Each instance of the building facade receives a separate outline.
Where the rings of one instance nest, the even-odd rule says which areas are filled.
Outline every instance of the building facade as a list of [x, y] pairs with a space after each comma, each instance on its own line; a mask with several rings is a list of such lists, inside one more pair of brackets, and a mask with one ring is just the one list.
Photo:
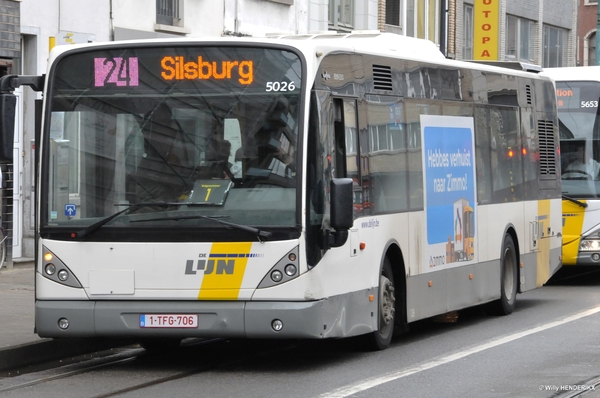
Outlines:
[[596, 65], [596, 33], [598, 25], [598, 0], [579, 0], [579, 4], [577, 32], [577, 66], [591, 66]]
[[[212, 0], [208, 1], [170, 0], [0, 0], [0, 11], [3, 15], [0, 30], [7, 32], [0, 36], [0, 74], [12, 73], [34, 75], [45, 74], [50, 49], [53, 45], [163, 37], [256, 36], [279, 34], [300, 34], [328, 31], [378, 30], [432, 40], [448, 58], [472, 59], [476, 27], [474, 23], [479, 1], [498, 2], [498, 59], [503, 60], [518, 60], [546, 66], [575, 66], [577, 53], [576, 38], [577, 4], [592, 0]], [[13, 259], [25, 259], [34, 257], [35, 178], [34, 111], [35, 101], [42, 95], [24, 87], [16, 92], [19, 99], [14, 148], [15, 157], [13, 165], [3, 165], [4, 207], [4, 226], [8, 228]]]

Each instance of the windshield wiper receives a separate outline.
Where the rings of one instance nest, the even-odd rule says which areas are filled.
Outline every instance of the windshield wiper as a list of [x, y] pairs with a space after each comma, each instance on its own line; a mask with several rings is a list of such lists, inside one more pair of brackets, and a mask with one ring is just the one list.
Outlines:
[[262, 238], [266, 239], [272, 236], [272, 232], [261, 230], [257, 228], [241, 224], [233, 223], [221, 220], [220, 218], [225, 218], [230, 216], [216, 216], [194, 215], [185, 216], [181, 216], [161, 217], [146, 219], [136, 220], [132, 220], [131, 223], [137, 222], [160, 221], [175, 221], [197, 219], [205, 219], [214, 221], [219, 223], [231, 229], [232, 228], [238, 229], [252, 233], [256, 235], [259, 241], [263, 242]]
[[561, 195], [563, 199], [571, 202], [581, 207], [586, 208], [588, 207], [588, 204], [579, 200], [569, 197], [565, 195]]
[[[155, 206], [164, 207], [176, 205], [181, 205], [186, 204], [181, 202], [143, 202], [126, 205], [124, 205], [128, 207], [109, 216], [95, 223], [90, 225], [82, 230], [72, 234], [72, 237], [76, 239], [82, 239], [87, 236], [91, 234], [99, 229], [104, 225], [121, 215], [123, 215], [142, 207], [149, 206]], [[120, 204], [119, 206], [125, 206]]]

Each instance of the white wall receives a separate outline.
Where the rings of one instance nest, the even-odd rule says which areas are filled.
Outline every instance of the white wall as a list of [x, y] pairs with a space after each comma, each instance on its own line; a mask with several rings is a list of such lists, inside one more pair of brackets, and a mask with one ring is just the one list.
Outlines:
[[326, 31], [328, 28], [328, 0], [309, 0], [309, 13], [308, 32], [315, 32]]
[[[184, 20], [184, 27], [188, 34], [183, 34], [183, 36], [221, 36], [223, 25], [223, 14], [224, 0], [196, 1], [198, 0], [185, 0], [183, 4], [183, 8], [182, 12]], [[155, 33], [156, 17], [156, 2], [151, 0], [112, 0], [113, 8], [113, 23], [115, 27], [141, 31], [151, 33]]]
[[[76, 39], [80, 41], [106, 41], [110, 39], [110, 25], [109, 20], [110, 0], [25, 0], [20, 3], [20, 15], [22, 42], [22, 69], [17, 72], [32, 75], [46, 74], [49, 51], [49, 37], [55, 37], [59, 44], [65, 36], [70, 40]], [[19, 105], [22, 110], [22, 122], [16, 124], [23, 127], [18, 132], [19, 152], [24, 155], [15, 161], [15, 182], [19, 181], [19, 195], [15, 194], [15, 198], [19, 198], [20, 203], [15, 203], [14, 224], [13, 229], [16, 235], [19, 231], [21, 240], [15, 236], [12, 243], [21, 242], [19, 250], [14, 246], [13, 256], [31, 259], [34, 255], [34, 232], [33, 219], [35, 200], [31, 183], [34, 170], [33, 153], [30, 148], [30, 143], [34, 136], [34, 99], [40, 99], [42, 94], [34, 92], [28, 87], [20, 88]], [[68, 31], [75, 35], [65, 35]]]
[[[262, 36], [269, 33], [303, 33], [307, 31], [308, 22], [307, 17], [307, 0], [295, 0], [293, 6], [264, 0], [215, 0], [205, 1], [185, 0], [183, 9], [184, 27], [185, 32], [182, 36], [192, 37], [213, 36], [217, 37], [234, 33], [243, 35]], [[151, 35], [157, 32], [155, 24], [155, 2], [147, 0], [113, 0], [113, 23], [115, 27], [146, 32]], [[170, 33], [166, 31], [160, 33]]]
[[70, 32], [86, 34], [95, 41], [106, 41], [110, 39], [109, 18], [109, 0], [96, 0], [29, 0], [21, 2], [21, 20], [22, 32], [38, 34], [38, 58], [37, 73], [44, 73], [46, 69], [49, 50], [49, 37], [56, 37], [60, 41], [60, 32]]
[[355, 1], [355, 30], [376, 30], [378, 21], [378, 0], [368, 0], [364, 1]]
[[307, 0], [294, 0], [294, 5], [289, 5], [263, 0], [226, 0], [225, 16], [224, 21], [224, 30], [247, 35], [260, 36], [272, 33], [284, 33], [289, 34], [306, 33], [308, 28], [308, 7]]
[[[354, 9], [354, 30], [376, 30], [378, 27], [378, 0], [355, 0]], [[322, 32], [328, 30], [328, 7], [331, 0], [308, 0], [308, 32]]]

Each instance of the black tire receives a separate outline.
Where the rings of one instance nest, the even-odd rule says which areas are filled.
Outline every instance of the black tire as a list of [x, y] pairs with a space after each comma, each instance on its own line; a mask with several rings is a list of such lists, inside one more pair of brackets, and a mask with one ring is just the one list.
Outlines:
[[396, 303], [395, 294], [395, 288], [393, 274], [390, 260], [386, 257], [383, 264], [380, 277], [379, 289], [377, 305], [378, 309], [378, 330], [373, 332], [367, 336], [367, 342], [370, 348], [374, 350], [381, 350], [385, 349], [390, 345], [394, 332]]
[[501, 298], [491, 303], [492, 309], [493, 312], [498, 315], [509, 315], [514, 311], [518, 286], [518, 273], [517, 252], [512, 237], [507, 234], [504, 239], [501, 257]]

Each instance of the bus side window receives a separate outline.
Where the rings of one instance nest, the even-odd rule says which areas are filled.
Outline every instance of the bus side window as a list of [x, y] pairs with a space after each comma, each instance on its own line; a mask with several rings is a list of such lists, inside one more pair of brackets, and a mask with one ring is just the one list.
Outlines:
[[343, 101], [343, 113], [344, 117], [343, 124], [343, 132], [339, 131], [339, 137], [338, 147], [343, 145], [343, 152], [339, 161], [344, 163], [345, 177], [352, 178], [353, 182], [353, 199], [355, 216], [362, 211], [364, 198], [362, 188], [359, 166], [358, 130], [357, 117], [357, 105], [355, 99], [348, 99]]
[[324, 181], [327, 177], [329, 165], [327, 161], [328, 157], [327, 141], [330, 134], [329, 130], [333, 122], [332, 118], [331, 99], [328, 92], [319, 92], [315, 91], [311, 97], [308, 133], [308, 143], [306, 153], [307, 169], [306, 174], [307, 198], [307, 243], [306, 247], [307, 262], [310, 267], [316, 266], [322, 258], [324, 252], [319, 246], [320, 231], [325, 221], [325, 188], [330, 180]]
[[490, 122], [489, 109], [480, 105], [476, 105], [474, 110], [475, 114], [475, 136], [477, 171], [477, 195], [479, 204], [486, 204], [492, 202], [492, 174], [491, 163], [492, 155], [490, 150], [495, 151], [496, 147], [492, 145], [490, 138]]
[[369, 96], [367, 106], [367, 130], [365, 139], [368, 143], [368, 148], [363, 153], [369, 155], [362, 158], [361, 165], [368, 166], [368, 173], [363, 173], [363, 185], [370, 188], [368, 207], [360, 210], [374, 214], [378, 214], [408, 210], [408, 175], [407, 171], [408, 155], [406, 140], [407, 131], [404, 115], [404, 104], [400, 98], [389, 96]]
[[331, 177], [340, 178], [346, 177], [346, 157], [345, 134], [345, 105], [341, 99], [334, 99], [334, 147], [333, 149], [335, 158], [334, 160], [334, 173]]
[[493, 198], [494, 202], [510, 202], [523, 199], [522, 185], [523, 179], [521, 148], [519, 108], [513, 107], [499, 107], [495, 106], [490, 108], [490, 127], [493, 151], [491, 156], [492, 164], [492, 174]]

